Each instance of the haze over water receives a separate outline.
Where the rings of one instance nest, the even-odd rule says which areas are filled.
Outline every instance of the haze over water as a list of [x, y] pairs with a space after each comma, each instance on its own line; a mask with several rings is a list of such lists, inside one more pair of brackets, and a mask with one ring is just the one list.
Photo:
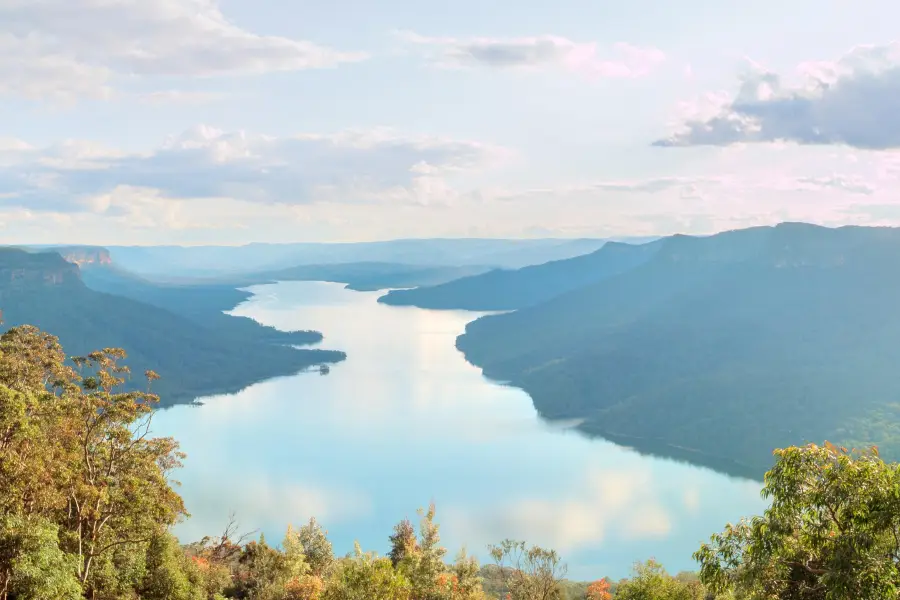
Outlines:
[[263, 382], [234, 395], [205, 398], [203, 407], [177, 407], [155, 415], [154, 434], [176, 436], [189, 458], [176, 475], [191, 518], [175, 531], [185, 542], [220, 533], [233, 510], [244, 530], [261, 529], [270, 543], [279, 543], [288, 523], [301, 524], [313, 515], [326, 527], [338, 555], [352, 550], [354, 538], [367, 550], [386, 552], [392, 525], [407, 516], [416, 521], [416, 509], [435, 500], [444, 545], [454, 554], [463, 545], [484, 561], [487, 545], [509, 537], [555, 548], [568, 564], [570, 579], [626, 576], [633, 561], [656, 557], [671, 572], [694, 568], [691, 552], [728, 522], [764, 510], [757, 482], [732, 478], [704, 468], [651, 457], [541, 421], [526, 393], [488, 380], [455, 349], [455, 338], [477, 314], [390, 307], [375, 302], [380, 294], [348, 291], [338, 284], [294, 282], [253, 287], [256, 295], [233, 311], [281, 329], [317, 329], [326, 335], [322, 347], [347, 351], [348, 359], [323, 376], [315, 372]]

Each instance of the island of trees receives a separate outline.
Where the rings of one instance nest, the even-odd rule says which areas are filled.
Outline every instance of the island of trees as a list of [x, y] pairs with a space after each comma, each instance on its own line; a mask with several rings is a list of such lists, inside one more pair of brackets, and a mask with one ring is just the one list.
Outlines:
[[494, 598], [513, 600], [704, 600], [727, 599], [818, 600], [898, 598], [900, 578], [900, 466], [882, 461], [876, 448], [860, 452], [827, 444], [778, 449], [774, 466], [766, 475], [763, 492], [772, 502], [764, 514], [726, 527], [695, 552], [700, 571], [671, 576], [654, 560], [635, 564], [633, 577], [613, 583], [599, 575], [593, 583], [566, 581], [564, 560], [552, 550], [506, 539], [488, 549], [493, 562], [483, 567], [464, 552], [449, 561], [442, 546], [434, 505], [421, 512], [418, 528], [408, 520], [399, 521], [389, 538], [391, 551], [383, 557], [357, 547], [348, 556], [336, 557], [325, 531], [314, 519], [298, 528], [289, 526], [277, 546], [262, 537], [247, 539], [231, 522], [221, 534], [183, 545], [169, 531], [188, 512], [169, 479], [185, 458], [174, 439], [150, 437], [150, 424], [157, 399], [149, 387], [159, 376], [147, 370], [147, 392], [122, 386], [129, 374], [123, 350], [110, 347], [68, 360], [57, 338], [32, 326], [18, 326], [0, 338], [0, 600], [225, 600], [472, 600]]

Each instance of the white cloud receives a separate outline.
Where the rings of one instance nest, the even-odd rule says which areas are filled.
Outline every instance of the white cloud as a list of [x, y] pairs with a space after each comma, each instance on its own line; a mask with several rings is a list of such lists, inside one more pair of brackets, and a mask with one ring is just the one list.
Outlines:
[[819, 191], [830, 188], [842, 190], [852, 194], [871, 195], [876, 192], [876, 187], [857, 176], [832, 175], [821, 177], [800, 177], [795, 180], [795, 187], [789, 188], [798, 191]]
[[699, 111], [684, 116], [677, 131], [668, 137], [653, 143], [659, 146], [725, 145], [746, 142], [762, 142], [787, 141], [803, 144], [844, 145], [867, 149], [900, 148], [900, 114], [896, 109], [896, 100], [900, 93], [900, 41], [881, 46], [870, 45], [856, 47], [838, 60], [800, 63], [793, 78], [773, 72], [753, 63], [743, 77], [738, 92], [726, 97], [717, 96], [718, 104], [710, 114]]
[[331, 135], [303, 134], [287, 137], [256, 135], [242, 131], [226, 132], [206, 126], [199, 126], [166, 140], [161, 147], [149, 152], [128, 154], [83, 142], [67, 142], [44, 150], [10, 143], [8, 151], [0, 147], [0, 193], [6, 194], [2, 204], [25, 206], [33, 210], [108, 212], [111, 206], [108, 199], [125, 196], [133, 204], [136, 198], [151, 195], [154, 199], [229, 198], [246, 202], [292, 205], [320, 202], [361, 203], [371, 202], [424, 203], [430, 198], [455, 194], [443, 178], [488, 166], [503, 155], [501, 150], [478, 143], [425, 136], [407, 137], [386, 130], [346, 131]]
[[[220, 476], [207, 476], [196, 474], [191, 486], [182, 491], [188, 505], [194, 507], [195, 515], [176, 527], [176, 534], [189, 540], [197, 540], [204, 536], [221, 529], [227, 521], [229, 513], [233, 513], [239, 522], [242, 532], [264, 529], [281, 533], [291, 524], [302, 525], [314, 516], [322, 523], [337, 523], [370, 516], [373, 508], [371, 498], [361, 490], [314, 483], [301, 485], [288, 481], [277, 481], [265, 475], [245, 475], [241, 486], [228, 485]], [[214, 510], [222, 507], [221, 498], [227, 498], [226, 512]], [[280, 536], [271, 542], [280, 543]], [[220, 469], [213, 472], [217, 475], [221, 473]]]
[[447, 68], [458, 68], [479, 66], [500, 69], [552, 69], [572, 72], [594, 77], [611, 78], [631, 78], [645, 76], [665, 61], [665, 53], [653, 47], [640, 47], [624, 43], [613, 44], [608, 56], [603, 56], [596, 43], [578, 43], [563, 37], [548, 35], [514, 38], [475, 38], [429, 37], [410, 32], [398, 32], [398, 36], [408, 43], [426, 48], [433, 48], [438, 51], [429, 55], [436, 65]]
[[222, 94], [210, 92], [177, 90], [161, 90], [158, 91], [140, 94], [138, 96], [139, 100], [148, 104], [204, 104], [224, 99]]
[[0, 3], [0, 94], [24, 96], [29, 99], [39, 100], [69, 101], [76, 97], [108, 97], [112, 90], [107, 86], [111, 70], [101, 65], [80, 62], [75, 57], [50, 48], [42, 39], [34, 35], [17, 36], [4, 31], [4, 11]]
[[220, 9], [216, 0], [0, 0], [0, 93], [14, 94], [33, 99], [71, 100], [82, 96], [105, 97], [111, 95], [113, 85], [135, 77], [170, 76], [198, 77], [333, 67], [339, 63], [363, 60], [367, 55], [357, 52], [342, 52], [307, 41], [255, 34], [230, 22]]
[[900, 224], [893, 191], [900, 181], [900, 152], [846, 151], [823, 147], [753, 146], [688, 150], [700, 158], [691, 168], [639, 178], [599, 178], [580, 181], [550, 180], [542, 188], [519, 185], [516, 172], [494, 166], [508, 161], [508, 151], [472, 141], [404, 135], [384, 129], [276, 137], [200, 126], [164, 140], [158, 147], [142, 152], [125, 152], [93, 143], [69, 140], [41, 149], [18, 140], [0, 140], [0, 226], [8, 240], [22, 241], [129, 243], [196, 243], [311, 240], [344, 241], [408, 237], [412, 230], [417, 236], [588, 237], [697, 233], [794, 220], [825, 224]]

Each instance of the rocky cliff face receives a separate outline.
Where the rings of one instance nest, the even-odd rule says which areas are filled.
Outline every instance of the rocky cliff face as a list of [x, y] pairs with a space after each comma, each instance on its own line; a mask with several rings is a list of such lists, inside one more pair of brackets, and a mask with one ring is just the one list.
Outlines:
[[81, 284], [80, 272], [77, 265], [64, 259], [61, 255], [54, 252], [31, 253], [16, 249], [4, 248], [0, 250], [0, 297], [20, 290], [31, 289], [38, 287], [57, 287]]
[[110, 253], [107, 249], [99, 247], [65, 247], [55, 248], [54, 251], [58, 252], [65, 260], [78, 266], [95, 265], [108, 265], [112, 263]]

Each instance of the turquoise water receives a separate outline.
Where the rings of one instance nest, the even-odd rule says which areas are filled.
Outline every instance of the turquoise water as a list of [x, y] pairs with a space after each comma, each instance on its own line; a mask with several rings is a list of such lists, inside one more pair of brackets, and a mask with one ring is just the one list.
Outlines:
[[367, 549], [385, 552], [392, 526], [406, 516], [416, 519], [416, 509], [435, 501], [444, 544], [454, 553], [463, 546], [483, 559], [486, 546], [508, 537], [556, 548], [568, 564], [570, 578], [626, 577], [633, 561], [654, 557], [673, 572], [694, 568], [691, 552], [728, 522], [763, 510], [759, 484], [670, 460], [650, 457], [539, 419], [526, 393], [488, 380], [455, 349], [454, 339], [477, 314], [377, 305], [378, 294], [348, 291], [338, 284], [293, 282], [254, 287], [255, 296], [233, 311], [282, 329], [317, 329], [326, 335], [321, 347], [347, 351], [348, 359], [323, 376], [315, 372], [266, 381], [233, 395], [205, 398], [201, 407], [180, 406], [160, 413], [154, 419], [155, 434], [176, 436], [189, 458], [176, 475], [191, 516], [175, 533], [190, 541], [220, 531], [233, 511], [244, 530], [261, 530], [271, 542], [279, 541], [288, 523], [300, 524], [313, 515], [325, 525], [338, 553], [351, 551], [355, 538]]

